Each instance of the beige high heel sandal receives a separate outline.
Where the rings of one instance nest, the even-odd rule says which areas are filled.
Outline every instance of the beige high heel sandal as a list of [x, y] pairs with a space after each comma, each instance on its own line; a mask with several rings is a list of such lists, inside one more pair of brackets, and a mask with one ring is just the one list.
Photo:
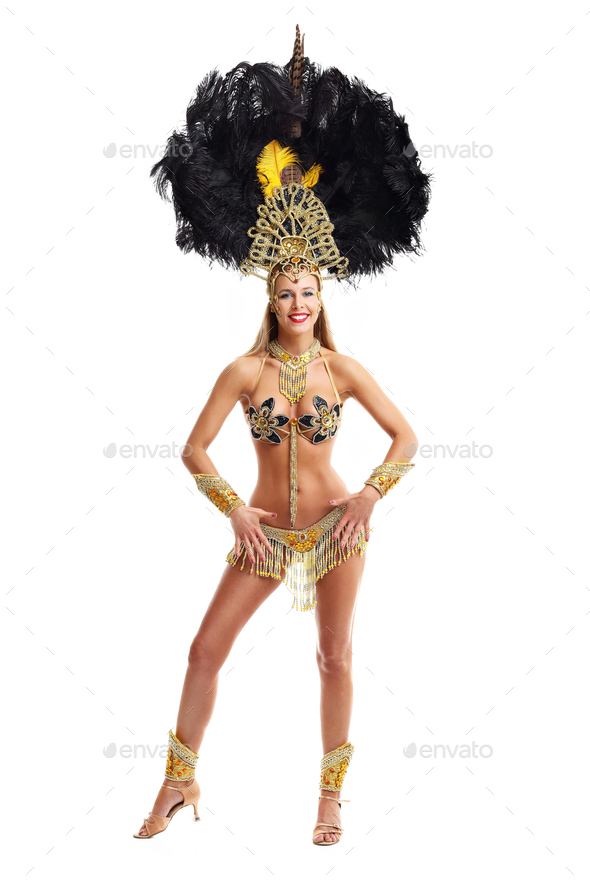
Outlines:
[[[152, 811], [144, 820], [143, 825], [147, 831], [144, 835], [137, 832], [132, 835], [136, 838], [145, 839], [164, 831], [168, 826], [175, 814], [184, 807], [191, 805], [193, 806], [194, 814], [193, 821], [199, 821], [198, 808], [197, 806], [201, 791], [197, 782], [193, 781], [191, 785], [187, 787], [177, 786], [173, 787], [163, 784], [165, 788], [179, 791], [183, 796], [183, 801], [176, 804], [169, 812], [167, 817], [158, 815]], [[154, 820], [153, 824], [149, 820], [150, 816]]]
[[[336, 825], [328, 824], [324, 822], [318, 821], [312, 834], [312, 838], [313, 844], [321, 846], [338, 844], [344, 829]], [[324, 833], [331, 833], [334, 832], [338, 835], [338, 839], [334, 840], [327, 840], [315, 841], [315, 837]], [[323, 798], [338, 802], [340, 809], [342, 802], [348, 802], [351, 800], [342, 799], [338, 799], [334, 797], [323, 796], [320, 794], [318, 801]], [[325, 827], [321, 829], [316, 833], [319, 827]], [[326, 826], [330, 829], [325, 829]]]
[[[320, 767], [321, 773], [319, 787], [324, 790], [341, 791], [346, 772], [354, 751], [354, 747], [349, 741], [322, 756]], [[312, 836], [313, 844], [321, 846], [338, 844], [344, 830], [340, 826], [332, 825], [322, 821], [317, 821]], [[315, 841], [315, 837], [323, 833], [328, 834], [332, 832], [339, 837], [335, 840], [329, 840]], [[324, 796], [320, 793], [319, 799], [326, 798], [338, 802], [341, 809], [341, 803], [349, 800], [328, 796]]]
[[[146, 829], [145, 835], [139, 832], [132, 834], [136, 838], [145, 839], [164, 831], [176, 813], [183, 808], [189, 805], [193, 806], [194, 814], [193, 821], [200, 821], [197, 807], [201, 792], [199, 785], [194, 778], [196, 762], [199, 756], [178, 740], [174, 733], [170, 729], [168, 740], [168, 753], [166, 763], [166, 778], [176, 782], [176, 786], [161, 785], [168, 789], [180, 791], [184, 799], [172, 807], [166, 817], [156, 814], [152, 811], [144, 820], [142, 828]], [[183, 784], [190, 780], [194, 781], [189, 785], [184, 787]], [[153, 821], [148, 820], [151, 816]]]

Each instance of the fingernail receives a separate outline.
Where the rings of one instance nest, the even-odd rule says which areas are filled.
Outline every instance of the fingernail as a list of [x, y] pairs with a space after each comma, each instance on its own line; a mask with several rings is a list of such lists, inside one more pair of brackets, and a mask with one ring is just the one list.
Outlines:
[[272, 516], [275, 517], [278, 515], [275, 513], [273, 513]]
[[329, 503], [333, 504], [334, 502], [334, 500], [329, 500]]

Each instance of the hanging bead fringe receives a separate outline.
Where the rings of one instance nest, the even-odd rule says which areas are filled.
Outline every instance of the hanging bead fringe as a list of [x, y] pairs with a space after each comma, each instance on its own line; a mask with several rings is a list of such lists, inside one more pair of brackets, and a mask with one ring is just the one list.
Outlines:
[[[283, 581], [293, 592], [294, 598], [292, 607], [302, 611], [312, 610], [317, 603], [316, 592], [316, 584], [328, 571], [346, 561], [352, 554], [357, 553], [362, 556], [368, 543], [362, 528], [354, 547], [351, 543], [352, 534], [347, 540], [344, 548], [340, 548], [341, 538], [333, 539], [333, 526], [318, 539], [317, 544], [308, 551], [298, 551], [274, 538], [269, 538], [272, 554], [265, 550], [266, 559], [263, 563], [256, 552], [256, 563], [250, 563], [250, 575], [254, 572], [260, 576], [268, 576], [281, 580], [281, 568], [286, 569]], [[248, 556], [243, 541], [237, 557], [233, 548], [225, 558], [233, 567], [241, 560], [240, 570], [244, 569], [248, 561]]]

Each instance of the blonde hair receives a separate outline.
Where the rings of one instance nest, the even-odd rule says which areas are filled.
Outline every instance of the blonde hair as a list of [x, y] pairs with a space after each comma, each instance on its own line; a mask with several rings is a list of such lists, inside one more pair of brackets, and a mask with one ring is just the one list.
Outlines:
[[[270, 310], [271, 304], [269, 300], [265, 309], [263, 320], [252, 347], [241, 356], [254, 355], [266, 349], [268, 342], [277, 338], [279, 326], [276, 314]], [[314, 335], [320, 342], [322, 346], [337, 352], [337, 348], [330, 328], [325, 306], [322, 300], [322, 309], [314, 325]], [[271, 296], [270, 285], [267, 281], [266, 289], [267, 299]]]

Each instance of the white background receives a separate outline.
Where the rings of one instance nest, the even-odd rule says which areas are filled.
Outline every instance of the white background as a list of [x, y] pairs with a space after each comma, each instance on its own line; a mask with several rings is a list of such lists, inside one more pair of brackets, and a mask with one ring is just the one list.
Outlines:
[[[455, 883], [584, 881], [590, 875], [588, 791], [588, 363], [589, 318], [587, 124], [588, 5], [567, 0], [547, 10], [532, 2], [386, 4], [238, 4], [37, 2], [2, 10], [4, 155], [2, 292], [4, 569], [3, 668], [6, 676], [2, 806], [11, 882], [313, 881], [427, 883], [446, 875]], [[232, 543], [227, 523], [199, 494], [178, 458], [103, 456], [108, 444], [183, 445], [222, 366], [250, 346], [264, 311], [263, 284], [182, 254], [174, 244], [173, 208], [158, 198], [148, 173], [202, 77], [216, 65], [224, 73], [241, 60], [288, 62], [298, 22], [310, 58], [362, 77], [373, 89], [390, 91], [435, 182], [423, 236], [427, 252], [357, 289], [329, 282], [326, 300], [338, 347], [367, 365], [411, 422], [422, 446], [439, 444], [436, 456], [421, 447], [414, 470], [377, 508], [355, 625], [355, 704], [350, 737], [356, 751], [344, 786], [343, 839], [328, 855], [311, 843], [321, 754], [314, 617], [292, 610], [289, 590], [282, 585], [244, 628], [222, 673], [217, 707], [200, 752], [201, 824], [184, 811], [164, 835], [142, 842], [131, 838], [152, 806], [165, 767], [157, 751], [174, 725], [189, 649]], [[333, 460], [352, 492], [387, 451], [386, 435], [351, 401]], [[237, 407], [210, 453], [243, 496], [253, 489], [255, 460]], [[404, 746], [490, 745], [490, 758], [403, 756]], [[120, 755], [124, 744], [148, 747], [154, 758]]]

